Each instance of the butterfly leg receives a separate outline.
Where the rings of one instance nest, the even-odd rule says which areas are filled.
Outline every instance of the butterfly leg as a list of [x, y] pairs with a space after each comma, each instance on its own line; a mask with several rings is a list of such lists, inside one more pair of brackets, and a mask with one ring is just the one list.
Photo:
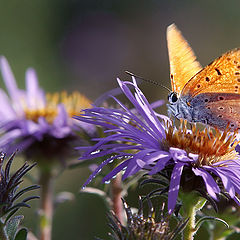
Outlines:
[[210, 135], [210, 126], [209, 126], [207, 121], [206, 118], [204, 122], [205, 128], [207, 131], [207, 135], [210, 141], [211, 138]]
[[193, 123], [191, 122], [189, 122], [189, 125], [192, 132], [193, 127]]
[[171, 120], [172, 124], [175, 125], [175, 122], [176, 116], [172, 114], [172, 113], [169, 109], [168, 111], [168, 115]]
[[[175, 114], [173, 117], [173, 125], [176, 126], [177, 119], [178, 120], [180, 120]], [[181, 122], [182, 121], [180, 121], [180, 122]]]
[[174, 115], [173, 117], [173, 121], [172, 119], [173, 125], [174, 127], [176, 122], [176, 117]]

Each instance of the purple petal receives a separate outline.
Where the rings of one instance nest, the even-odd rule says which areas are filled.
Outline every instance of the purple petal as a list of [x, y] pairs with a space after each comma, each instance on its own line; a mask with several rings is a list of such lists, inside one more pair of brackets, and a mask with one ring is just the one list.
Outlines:
[[16, 82], [16, 81], [10, 67], [8, 62], [5, 57], [1, 56], [0, 61], [0, 68], [2, 73], [3, 79], [5, 83], [6, 87], [11, 98], [16, 102], [19, 100], [18, 97], [19, 92], [18, 89]]
[[[142, 115], [145, 120], [151, 128], [155, 131], [159, 132], [160, 135], [165, 136], [164, 128], [163, 127], [160, 123], [156, 116], [155, 117], [154, 112], [152, 109], [150, 105], [145, 98], [143, 94], [139, 94], [142, 92], [135, 85], [129, 82], [123, 82], [119, 79], [117, 79], [119, 85], [125, 94], [135, 107], [138, 111], [140, 115]], [[136, 91], [139, 90], [134, 97], [127, 85], [131, 85], [134, 86]]]
[[187, 155], [186, 151], [181, 149], [177, 148], [170, 147], [169, 151], [174, 161], [179, 162], [179, 161], [184, 162], [189, 162], [189, 163], [193, 162], [193, 159], [190, 159]]
[[10, 102], [8, 97], [5, 92], [1, 89], [0, 90], [0, 102], [2, 107], [0, 109], [0, 113], [1, 117], [0, 122], [5, 121], [3, 122], [8, 121], [15, 119], [17, 117], [16, 114], [16, 113], [13, 108]]
[[133, 156], [131, 160], [126, 169], [125, 173], [123, 175], [123, 180], [139, 171], [141, 168], [138, 166], [137, 161], [137, 160], [141, 159], [140, 160], [144, 159], [145, 156], [151, 151], [153, 150], [145, 149], [147, 150], [143, 150], [139, 152], [134, 155]]
[[204, 180], [207, 191], [211, 197], [217, 200], [217, 196], [216, 193], [219, 194], [220, 192], [220, 190], [217, 184], [213, 178], [206, 170], [198, 168], [192, 168], [192, 170], [196, 176], [201, 176], [203, 179]]
[[172, 173], [171, 178], [168, 195], [168, 210], [169, 214], [172, 214], [176, 204], [177, 199], [180, 186], [180, 182], [181, 176], [185, 163], [177, 163], [174, 167]]
[[132, 159], [128, 159], [126, 160], [120, 164], [116, 167], [102, 179], [102, 181], [103, 183], [110, 180], [111, 179], [115, 176], [122, 170], [126, 167], [131, 160]]
[[97, 174], [101, 171], [104, 166], [111, 162], [118, 157], [120, 156], [113, 156], [106, 160], [101, 163], [90, 176], [87, 180], [83, 185], [82, 188], [85, 188], [87, 184], [88, 185], [93, 179], [94, 178], [95, 178]]
[[163, 155], [152, 169], [149, 173], [149, 175], [152, 175], [157, 173], [164, 169], [167, 164], [171, 158], [171, 156], [169, 155], [164, 155], [166, 156]]
[[64, 105], [63, 104], [59, 104], [57, 108], [58, 112], [58, 114], [56, 118], [54, 120], [53, 125], [56, 126], [60, 127], [65, 126], [66, 126], [69, 119], [68, 114], [66, 110]]
[[37, 76], [35, 70], [31, 68], [29, 68], [26, 72], [26, 92], [27, 102], [28, 108], [33, 109], [41, 109], [45, 107], [46, 102], [45, 95], [44, 95], [42, 90], [39, 88]]

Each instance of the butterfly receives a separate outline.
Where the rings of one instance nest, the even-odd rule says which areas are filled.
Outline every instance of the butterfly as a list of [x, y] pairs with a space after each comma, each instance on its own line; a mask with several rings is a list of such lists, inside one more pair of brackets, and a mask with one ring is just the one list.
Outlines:
[[169, 103], [168, 106], [168, 113], [178, 119], [184, 118], [190, 122], [200, 122], [217, 128], [221, 130], [226, 129], [228, 126], [230, 130], [240, 129], [240, 49], [234, 49], [225, 53], [205, 67], [202, 68], [193, 51], [174, 23], [167, 28], [167, 42], [169, 55], [170, 69], [170, 74], [172, 91], [168, 96]]

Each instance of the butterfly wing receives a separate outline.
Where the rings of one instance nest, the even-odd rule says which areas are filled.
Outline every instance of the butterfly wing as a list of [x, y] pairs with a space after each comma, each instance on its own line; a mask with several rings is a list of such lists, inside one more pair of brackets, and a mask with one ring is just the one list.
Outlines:
[[202, 108], [202, 114], [204, 114], [204, 112], [209, 111], [211, 117], [209, 118], [207, 123], [212, 126], [216, 126], [221, 129], [226, 129], [227, 125], [230, 129], [240, 129], [240, 120], [239, 116], [240, 112], [240, 95], [236, 94], [225, 94], [221, 96], [223, 96], [225, 100], [216, 101], [208, 102], [205, 106], [205, 108]]
[[200, 62], [196, 61], [196, 57], [193, 51], [178, 29], [174, 23], [167, 28], [167, 40], [169, 57], [170, 67], [170, 74], [171, 80], [172, 90], [178, 94], [181, 92], [185, 84], [198, 72], [202, 69]]
[[186, 84], [182, 90], [181, 96], [189, 95], [193, 97], [201, 93], [231, 93], [240, 94], [240, 49], [234, 49], [224, 54], [220, 57], [211, 63], [190, 79]]

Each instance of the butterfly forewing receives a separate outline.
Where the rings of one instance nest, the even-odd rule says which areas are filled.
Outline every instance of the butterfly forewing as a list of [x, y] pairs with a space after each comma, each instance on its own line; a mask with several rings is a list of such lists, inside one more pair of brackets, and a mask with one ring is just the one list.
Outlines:
[[170, 73], [172, 89], [175, 92], [179, 95], [183, 88], [186, 83], [198, 72], [202, 69], [200, 63], [196, 59], [195, 55], [193, 51], [178, 29], [174, 23], [167, 28], [167, 40], [169, 57], [170, 67]]
[[186, 84], [181, 92], [181, 96], [190, 95], [193, 97], [201, 93], [211, 93], [215, 92], [222, 93], [231, 93], [240, 94], [240, 49], [235, 49], [224, 54], [220, 57], [211, 63], [190, 79]]

